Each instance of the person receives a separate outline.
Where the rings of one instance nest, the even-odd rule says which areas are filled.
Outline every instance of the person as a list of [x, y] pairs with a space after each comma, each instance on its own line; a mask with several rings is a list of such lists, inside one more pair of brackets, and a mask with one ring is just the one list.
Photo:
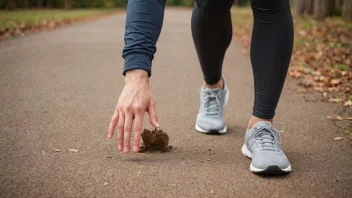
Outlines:
[[[256, 173], [286, 173], [291, 171], [291, 166], [279, 143], [279, 131], [273, 128], [272, 124], [276, 109], [283, 87], [292, 53], [293, 43], [293, 24], [289, 0], [250, 0], [254, 18], [250, 55], [254, 77], [255, 97], [252, 116], [249, 122], [245, 137], [245, 142], [242, 148], [242, 153], [252, 159], [250, 170]], [[129, 152], [130, 148], [130, 137], [133, 130], [133, 152], [139, 152], [144, 112], [148, 112], [151, 124], [156, 127], [160, 127], [157, 116], [155, 103], [148, 80], [151, 75], [151, 67], [156, 49], [156, 45], [162, 26], [166, 0], [129, 0], [127, 8], [125, 32], [125, 45], [123, 49], [125, 84], [110, 122], [109, 131], [109, 138], [113, 137], [114, 131], [117, 125], [118, 151]], [[234, 0], [196, 0], [192, 14], [191, 27], [194, 43], [204, 78], [203, 86], [200, 91], [200, 107], [195, 126], [196, 130], [203, 133], [223, 133], [227, 131], [223, 114], [225, 105], [229, 98], [229, 91], [222, 73], [222, 67], [224, 56], [232, 38], [231, 8]]]

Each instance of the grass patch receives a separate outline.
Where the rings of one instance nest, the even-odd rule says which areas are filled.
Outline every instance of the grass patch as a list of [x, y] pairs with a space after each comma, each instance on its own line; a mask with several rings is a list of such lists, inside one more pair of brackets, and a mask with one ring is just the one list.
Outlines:
[[41, 23], [42, 21], [57, 20], [72, 19], [94, 15], [99, 14], [103, 14], [116, 11], [116, 9], [86, 9], [68, 10], [64, 10], [57, 9], [53, 10], [29, 10], [7, 11], [0, 11], [0, 29], [4, 29], [11, 30], [15, 29], [19, 27], [29, 27]]

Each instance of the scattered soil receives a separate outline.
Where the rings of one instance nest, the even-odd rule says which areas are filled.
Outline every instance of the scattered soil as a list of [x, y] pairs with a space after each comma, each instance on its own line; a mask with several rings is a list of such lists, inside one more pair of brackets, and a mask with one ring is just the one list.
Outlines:
[[160, 129], [155, 129], [151, 131], [146, 129], [145, 128], [141, 135], [143, 140], [143, 142], [140, 148], [140, 151], [138, 152], [154, 151], [158, 151], [167, 152], [171, 151], [173, 147], [170, 145], [169, 144], [169, 137], [167, 133]]

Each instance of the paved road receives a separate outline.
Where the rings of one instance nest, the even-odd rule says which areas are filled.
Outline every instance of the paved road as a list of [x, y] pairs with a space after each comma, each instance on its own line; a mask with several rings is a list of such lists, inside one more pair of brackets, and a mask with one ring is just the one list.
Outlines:
[[[0, 51], [0, 197], [214, 197], [352, 197], [352, 149], [347, 140], [333, 141], [334, 137], [339, 136], [336, 127], [326, 119], [326, 115], [333, 115], [342, 111], [341, 107], [332, 104], [317, 102], [308, 102], [314, 95], [296, 95], [296, 82], [289, 79], [286, 84], [282, 99], [278, 109], [276, 120], [285, 124], [286, 130], [282, 138], [283, 146], [292, 164], [293, 172], [289, 175], [277, 177], [265, 177], [257, 176], [249, 172], [250, 160], [241, 155], [240, 149], [243, 143], [246, 124], [251, 114], [253, 95], [253, 84], [249, 58], [241, 55], [239, 46], [233, 42], [228, 50], [224, 65], [224, 69], [231, 92], [230, 100], [225, 112], [229, 130], [227, 134], [219, 136], [198, 134], [194, 129], [194, 124], [199, 102], [198, 95], [202, 77], [193, 45], [190, 30], [191, 10], [167, 9], [165, 19], [165, 23], [158, 47], [151, 83], [157, 101], [160, 123], [163, 129], [169, 133], [175, 151], [168, 153], [153, 153], [125, 155], [117, 153], [115, 141], [107, 140], [107, 127], [115, 105], [123, 85], [121, 52], [123, 45], [124, 15], [118, 15], [96, 21], [30, 35], [0, 42]], [[70, 152], [71, 148], [80, 149], [78, 153]], [[52, 148], [59, 148], [62, 152], [55, 152]], [[151, 127], [145, 119], [145, 126]]]

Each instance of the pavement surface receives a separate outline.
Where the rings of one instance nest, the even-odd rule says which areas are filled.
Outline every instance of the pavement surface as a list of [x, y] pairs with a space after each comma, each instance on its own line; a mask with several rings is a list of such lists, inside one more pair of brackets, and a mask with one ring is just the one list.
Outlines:
[[[288, 78], [277, 112], [276, 122], [285, 123], [285, 131], [282, 137], [282, 146], [290, 160], [294, 171], [289, 175], [274, 177], [263, 177], [252, 174], [249, 170], [250, 160], [242, 155], [240, 149], [243, 144], [246, 125], [251, 115], [253, 99], [253, 82], [249, 58], [242, 55], [240, 47], [234, 42], [230, 46], [224, 64], [224, 71], [230, 91], [230, 101], [225, 111], [228, 130], [227, 135], [205, 135], [195, 132], [194, 126], [199, 104], [199, 90], [202, 80], [202, 76], [191, 37], [190, 26], [191, 10], [179, 9], [167, 9], [163, 28], [154, 62], [151, 84], [156, 99], [158, 114], [161, 126], [170, 136], [170, 141], [174, 148], [173, 152], [165, 153], [121, 154], [116, 151], [116, 140], [107, 140], [107, 132], [108, 124], [124, 82], [121, 74], [123, 65], [122, 52], [125, 16], [121, 14], [91, 22], [25, 36], [0, 42], [0, 197], [352, 197], [352, 148], [347, 140], [333, 141], [333, 137], [344, 136], [326, 117], [344, 111], [341, 106], [317, 101], [318, 97], [314, 94], [302, 95], [296, 93], [296, 81]], [[144, 127], [152, 129], [146, 117]], [[78, 149], [78, 152], [72, 152], [68, 149]], [[57, 153], [53, 148], [62, 150]]]

